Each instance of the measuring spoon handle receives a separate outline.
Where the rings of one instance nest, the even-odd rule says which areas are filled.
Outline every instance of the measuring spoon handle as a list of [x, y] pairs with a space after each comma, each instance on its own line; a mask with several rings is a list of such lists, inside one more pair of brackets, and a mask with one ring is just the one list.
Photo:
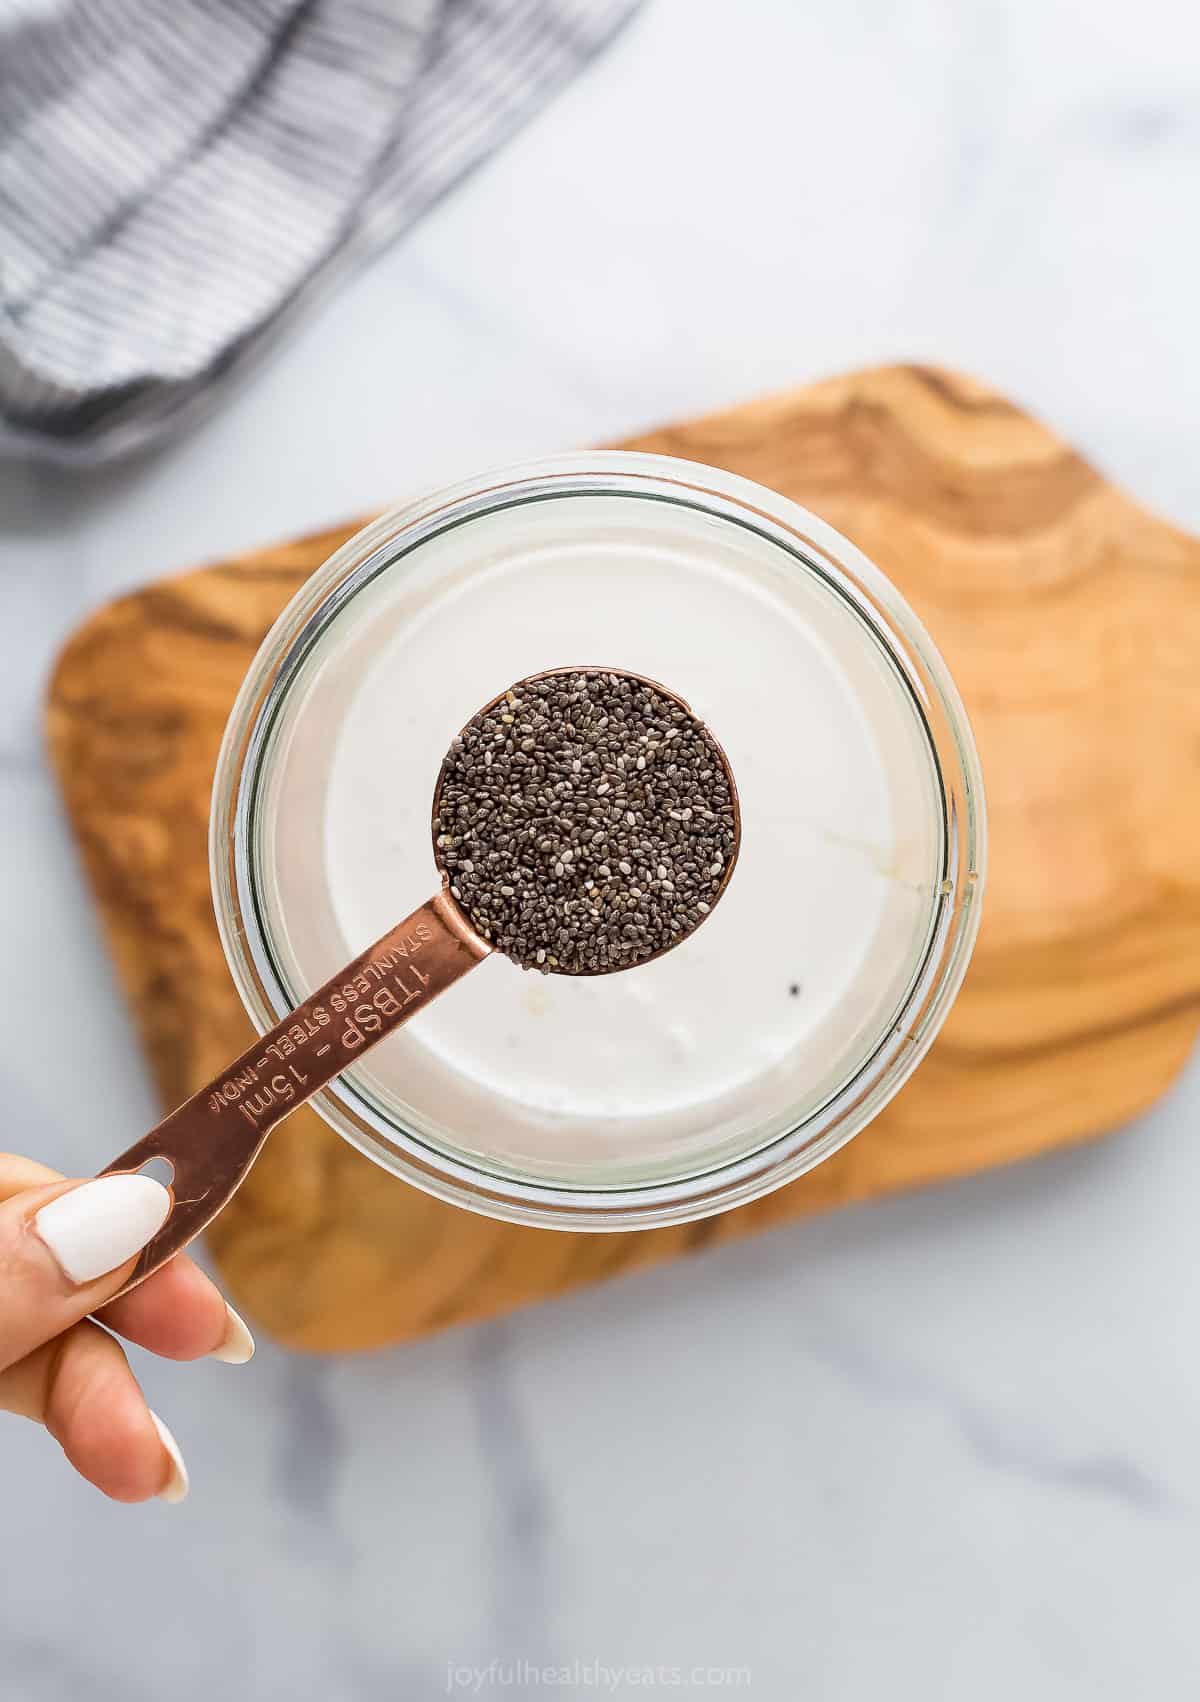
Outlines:
[[171, 1209], [161, 1229], [142, 1251], [124, 1294], [174, 1257], [217, 1216], [244, 1179], [272, 1129], [370, 1048], [412, 1017], [491, 952], [443, 891], [398, 924], [329, 980], [218, 1075], [101, 1171], [101, 1175], [138, 1171], [151, 1159], [165, 1159], [173, 1168]]

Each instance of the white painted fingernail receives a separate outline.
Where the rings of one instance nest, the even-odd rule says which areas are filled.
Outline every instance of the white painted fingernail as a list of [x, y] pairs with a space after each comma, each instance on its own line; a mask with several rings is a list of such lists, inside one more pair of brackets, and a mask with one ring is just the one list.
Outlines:
[[179, 1446], [171, 1432], [155, 1412], [151, 1408], [150, 1415], [170, 1464], [170, 1475], [163, 1489], [158, 1492], [158, 1498], [169, 1504], [178, 1504], [187, 1497], [190, 1485], [188, 1472]]
[[238, 1365], [246, 1363], [254, 1356], [255, 1343], [248, 1326], [232, 1306], [226, 1303], [227, 1319], [226, 1333], [221, 1343], [209, 1356], [227, 1364]]
[[33, 1226], [68, 1278], [77, 1285], [89, 1282], [125, 1263], [151, 1240], [168, 1216], [172, 1199], [167, 1189], [155, 1179], [137, 1173], [99, 1177], [59, 1196], [35, 1214]]

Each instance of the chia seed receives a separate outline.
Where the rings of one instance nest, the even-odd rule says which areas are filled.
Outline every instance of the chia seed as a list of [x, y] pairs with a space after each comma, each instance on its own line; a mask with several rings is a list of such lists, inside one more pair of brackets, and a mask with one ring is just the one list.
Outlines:
[[[704, 725], [667, 694], [630, 675], [566, 670], [515, 686], [497, 705], [475, 717], [454, 742], [443, 767], [434, 826], [440, 863], [453, 882], [452, 893], [478, 933], [521, 966], [547, 973], [590, 974], [631, 967], [679, 943], [698, 926], [715, 902], [737, 847], [732, 786], [720, 750]], [[670, 765], [645, 763], [640, 746], [669, 743]]]

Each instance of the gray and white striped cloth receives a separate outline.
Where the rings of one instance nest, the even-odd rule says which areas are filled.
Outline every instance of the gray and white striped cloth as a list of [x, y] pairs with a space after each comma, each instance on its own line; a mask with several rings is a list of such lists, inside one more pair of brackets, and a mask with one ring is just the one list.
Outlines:
[[191, 420], [303, 303], [403, 231], [462, 174], [487, 155], [598, 49], [638, 3], [630, 0], [0, 0], [0, 451], [79, 461], [104, 460], [144, 445]]

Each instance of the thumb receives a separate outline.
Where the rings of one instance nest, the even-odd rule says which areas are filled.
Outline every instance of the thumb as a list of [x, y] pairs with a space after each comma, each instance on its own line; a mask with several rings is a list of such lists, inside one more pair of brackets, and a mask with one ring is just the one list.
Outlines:
[[168, 1215], [171, 1195], [161, 1183], [142, 1174], [111, 1175], [86, 1182], [25, 1190], [0, 1205], [0, 1372], [109, 1300], [128, 1278], [130, 1261], [151, 1240]]

